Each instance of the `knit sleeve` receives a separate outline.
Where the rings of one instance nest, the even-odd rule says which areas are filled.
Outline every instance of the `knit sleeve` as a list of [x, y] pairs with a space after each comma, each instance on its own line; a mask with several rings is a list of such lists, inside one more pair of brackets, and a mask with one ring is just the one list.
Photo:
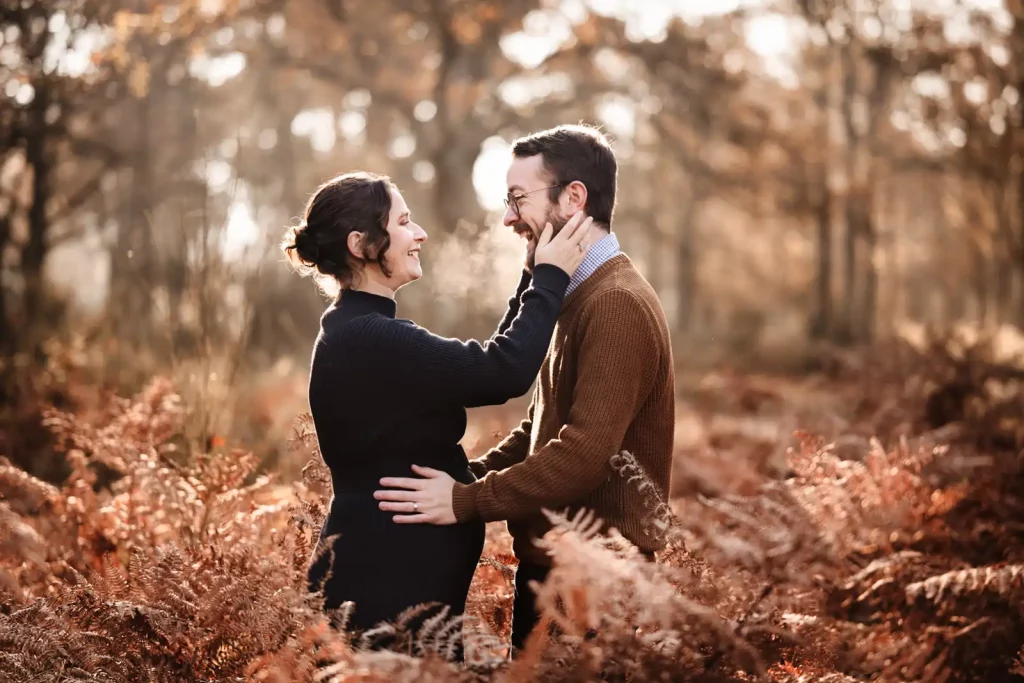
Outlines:
[[352, 322], [345, 336], [347, 346], [376, 361], [376, 375], [380, 380], [393, 383], [397, 390], [420, 393], [426, 401], [443, 401], [469, 407], [498, 404], [526, 393], [535, 380], [547, 351], [570, 277], [559, 267], [540, 263], [535, 269], [532, 285], [524, 292], [520, 309], [505, 331], [483, 342], [442, 337], [412, 323], [375, 316], [364, 316]]
[[623, 290], [610, 290], [596, 298], [583, 315], [576, 381], [568, 418], [555, 439], [537, 448], [530, 457], [502, 471], [493, 471], [472, 484], [455, 484], [452, 507], [459, 522], [479, 517], [486, 521], [509, 519], [534, 513], [544, 508], [558, 508], [584, 497], [611, 475], [610, 461], [621, 446], [626, 432], [653, 385], [659, 362], [656, 328], [649, 312], [633, 294]]
[[532, 282], [532, 276], [530, 272], [524, 269], [515, 293], [508, 301], [506, 312], [499, 324], [497, 329], [491, 339], [503, 334], [507, 331], [512, 322], [516, 318], [521, 306], [521, 298]]

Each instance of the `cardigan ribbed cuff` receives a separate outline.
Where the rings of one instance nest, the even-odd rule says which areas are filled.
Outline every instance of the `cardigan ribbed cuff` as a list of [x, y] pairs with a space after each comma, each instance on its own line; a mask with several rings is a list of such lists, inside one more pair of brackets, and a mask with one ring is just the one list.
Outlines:
[[456, 482], [452, 492], [452, 498], [453, 512], [457, 522], [462, 523], [472, 521], [477, 518], [478, 514], [476, 506], [476, 495], [479, 488], [479, 481], [472, 484], [463, 484]]

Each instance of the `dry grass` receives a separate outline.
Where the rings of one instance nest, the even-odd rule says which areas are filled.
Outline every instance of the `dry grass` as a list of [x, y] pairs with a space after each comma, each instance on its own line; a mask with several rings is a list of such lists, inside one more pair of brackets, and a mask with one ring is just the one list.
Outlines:
[[[656, 563], [644, 562], [617, 533], [601, 534], [592, 516], [552, 514], [556, 529], [545, 539], [555, 567], [539, 593], [545, 621], [519, 661], [506, 660], [515, 559], [501, 525], [491, 525], [464, 623], [435, 620], [414, 634], [400, 623], [382, 626], [392, 650], [372, 651], [346, 633], [344, 610], [328, 615], [305, 589], [305, 567], [323, 516], [329, 482], [310, 442], [309, 420], [298, 422], [295, 446], [305, 464], [301, 481], [282, 481], [244, 451], [214, 448], [210, 454], [182, 448], [180, 436], [184, 407], [170, 384], [158, 379], [132, 400], [109, 400], [89, 411], [46, 411], [43, 422], [65, 454], [70, 477], [54, 486], [0, 460], [0, 668], [6, 681], [573, 681], [594, 680], [955, 681], [1008, 679], [1023, 669], [1022, 566], [1021, 440], [1024, 393], [1012, 366], [934, 348], [901, 358], [901, 368], [849, 362], [834, 376], [798, 380], [730, 375], [709, 378], [681, 405], [673, 499], [659, 500], [628, 452], [614, 458], [615, 470], [647, 493], [653, 520], [669, 541]], [[480, 416], [470, 447], [479, 452], [505, 424], [494, 414]], [[465, 629], [470, 663], [463, 669], [445, 661], [455, 628]]]

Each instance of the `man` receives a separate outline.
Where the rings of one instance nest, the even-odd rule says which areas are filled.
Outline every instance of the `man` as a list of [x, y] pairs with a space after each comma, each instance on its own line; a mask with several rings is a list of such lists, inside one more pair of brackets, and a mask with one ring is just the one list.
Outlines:
[[526, 271], [531, 270], [533, 247], [547, 222], [559, 230], [576, 211], [583, 210], [594, 219], [587, 256], [571, 280], [556, 329], [525, 420], [496, 447], [470, 465], [480, 480], [468, 485], [456, 483], [445, 473], [414, 466], [418, 478], [386, 478], [375, 495], [382, 510], [397, 512], [395, 522], [449, 524], [478, 518], [488, 521], [506, 520], [519, 564], [516, 574], [512, 637], [513, 653], [521, 649], [539, 617], [529, 582], [545, 580], [551, 560], [534, 542], [551, 528], [542, 510], [590, 509], [610, 527], [616, 528], [650, 558], [664, 543], [649, 523], [652, 510], [645, 505], [638, 488], [613, 472], [610, 460], [624, 449], [634, 455], [663, 497], [668, 498], [674, 431], [674, 370], [667, 322], [656, 293], [620, 249], [611, 227], [615, 201], [617, 162], [603, 134], [585, 126], [561, 126], [516, 140], [507, 176], [508, 196], [504, 223], [528, 239]]

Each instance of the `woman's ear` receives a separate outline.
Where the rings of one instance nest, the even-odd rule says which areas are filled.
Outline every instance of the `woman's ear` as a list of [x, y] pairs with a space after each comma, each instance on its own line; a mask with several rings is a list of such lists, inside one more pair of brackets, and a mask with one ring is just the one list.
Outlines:
[[363, 233], [356, 231], [351, 231], [347, 237], [347, 246], [348, 250], [352, 256], [361, 261], [365, 258], [363, 251]]

